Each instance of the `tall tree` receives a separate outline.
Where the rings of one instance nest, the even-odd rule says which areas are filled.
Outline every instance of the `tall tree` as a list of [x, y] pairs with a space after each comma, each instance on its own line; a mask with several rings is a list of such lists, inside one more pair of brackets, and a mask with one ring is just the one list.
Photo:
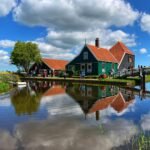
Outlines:
[[11, 63], [17, 66], [20, 71], [21, 69], [28, 73], [31, 66], [34, 62], [36, 63], [40, 63], [41, 59], [40, 50], [38, 48], [37, 44], [30, 42], [26, 42], [28, 43], [18, 41], [15, 45], [13, 51], [12, 51], [10, 59], [11, 59]]

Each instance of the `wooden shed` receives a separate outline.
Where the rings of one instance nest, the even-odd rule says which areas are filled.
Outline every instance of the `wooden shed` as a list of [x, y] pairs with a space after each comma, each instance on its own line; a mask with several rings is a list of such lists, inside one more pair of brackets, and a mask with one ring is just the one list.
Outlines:
[[31, 68], [30, 69], [30, 74], [36, 76], [45, 76], [43, 77], [52, 76], [57, 76], [61, 73], [59, 72], [65, 71], [65, 67], [68, 62], [69, 61], [63, 60], [59, 60], [46, 58], [42, 58], [42, 59], [41, 63], [37, 64], [38, 63], [33, 64]]

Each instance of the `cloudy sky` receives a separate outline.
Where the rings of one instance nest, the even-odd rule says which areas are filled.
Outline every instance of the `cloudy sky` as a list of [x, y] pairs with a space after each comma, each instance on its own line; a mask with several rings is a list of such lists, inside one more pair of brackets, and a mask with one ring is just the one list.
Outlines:
[[71, 60], [73, 58], [79, 53], [84, 44], [86, 39], [87, 43], [93, 44], [96, 37], [100, 37], [100, 45], [103, 47], [109, 48], [113, 45], [119, 40], [126, 44], [136, 55], [136, 66], [139, 64], [146, 65], [150, 65], [149, 61], [150, 57], [149, 43], [150, 33], [150, 17], [149, 0], [141, 0], [137, 2], [137, 0], [69, 0], [1, 0], [0, 7], [0, 70], [15, 70], [16, 68], [9, 64], [9, 57], [14, 45], [16, 41], [31, 41], [37, 43], [43, 57], [63, 59]]

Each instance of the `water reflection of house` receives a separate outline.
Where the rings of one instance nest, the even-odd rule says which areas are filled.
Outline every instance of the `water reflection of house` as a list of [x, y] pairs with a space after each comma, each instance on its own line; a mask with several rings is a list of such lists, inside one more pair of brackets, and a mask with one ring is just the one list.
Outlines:
[[65, 93], [65, 88], [60, 85], [54, 85], [46, 91], [43, 95], [44, 96], [53, 96], [63, 94]]
[[51, 87], [42, 95], [42, 98], [41, 103], [46, 106], [46, 108], [49, 114], [49, 117], [53, 117], [60, 116], [66, 117], [74, 115], [82, 114], [82, 112], [81, 108], [78, 103], [71, 98], [70, 97], [66, 92], [66, 84], [61, 84], [53, 83]]
[[36, 92], [36, 93], [40, 91], [41, 92], [43, 93], [53, 86], [54, 83], [45, 81], [32, 82], [31, 80], [30, 85], [31, 89]]
[[113, 108], [115, 111], [119, 113], [126, 109], [133, 101], [134, 100], [134, 96], [132, 92], [112, 86], [100, 86], [102, 87], [94, 86], [72, 86], [72, 89], [71, 87], [66, 90], [68, 94], [74, 98], [80, 105], [85, 114], [94, 113], [96, 113], [96, 119], [99, 119], [99, 111], [103, 110], [109, 107]]
[[65, 67], [68, 62], [68, 61], [63, 60], [59, 60], [53, 59], [43, 58], [41, 63], [39, 64], [36, 63], [34, 64], [33, 65], [30, 69], [30, 72], [31, 74], [37, 76], [35, 75], [42, 76], [51, 76], [58, 75], [60, 72], [65, 70]]
[[96, 115], [97, 120], [98, 119], [98, 115], [99, 111], [103, 110], [109, 107], [113, 108], [113, 109], [119, 113], [126, 109], [133, 101], [134, 99], [134, 97], [129, 97], [131, 98], [127, 99], [126, 98], [120, 91], [117, 95], [109, 97], [104, 98], [97, 101], [96, 101], [90, 109], [88, 113], [94, 113], [95, 111]]
[[64, 89], [65, 85], [60, 85], [60, 83], [58, 82], [53, 82], [43, 81], [39, 81], [37, 82], [31, 82], [30, 85], [31, 89], [36, 92], [42, 92], [43, 94], [43, 96], [53, 95], [57, 95], [58, 94], [66, 92], [65, 91], [65, 87]]
[[118, 93], [118, 88], [114, 86], [94, 86], [78, 85], [72, 85], [72, 86], [70, 85], [67, 89], [66, 87], [66, 92], [78, 102], [85, 113], [88, 113], [89, 110], [95, 102], [96, 101], [99, 99], [101, 99], [105, 97], [112, 96]]

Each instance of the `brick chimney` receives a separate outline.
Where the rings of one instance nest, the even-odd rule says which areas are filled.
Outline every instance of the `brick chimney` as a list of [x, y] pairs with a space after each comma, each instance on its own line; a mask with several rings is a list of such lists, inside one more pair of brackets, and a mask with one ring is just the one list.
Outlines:
[[96, 38], [95, 41], [95, 45], [98, 49], [99, 47], [99, 38]]

